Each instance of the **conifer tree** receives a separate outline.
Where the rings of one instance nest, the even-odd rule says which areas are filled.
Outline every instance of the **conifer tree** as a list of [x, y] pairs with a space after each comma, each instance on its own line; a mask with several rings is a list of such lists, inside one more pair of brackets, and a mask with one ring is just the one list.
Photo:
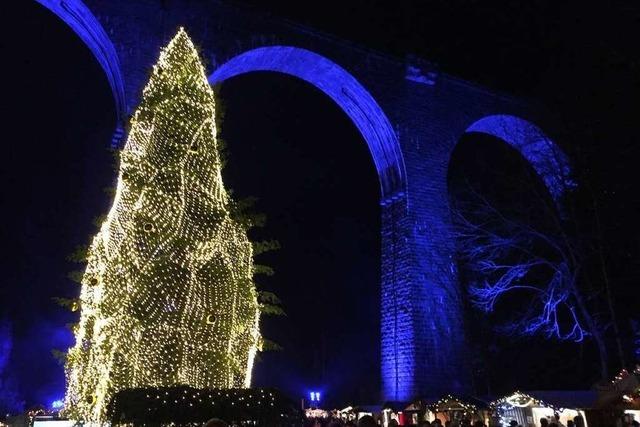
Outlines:
[[252, 364], [261, 339], [259, 331], [260, 304], [253, 280], [252, 246], [247, 236], [247, 228], [230, 215], [233, 204], [222, 183], [220, 153], [216, 138], [214, 96], [195, 48], [185, 31], [181, 29], [161, 54], [143, 94], [141, 103], [133, 116], [127, 142], [121, 153], [117, 185], [112, 208], [89, 247], [79, 300], [80, 322], [74, 327], [75, 345], [69, 350], [66, 360], [67, 390], [65, 400], [66, 414], [74, 419], [97, 422], [104, 421], [106, 408], [114, 393], [127, 388], [185, 385], [201, 388], [250, 387]]

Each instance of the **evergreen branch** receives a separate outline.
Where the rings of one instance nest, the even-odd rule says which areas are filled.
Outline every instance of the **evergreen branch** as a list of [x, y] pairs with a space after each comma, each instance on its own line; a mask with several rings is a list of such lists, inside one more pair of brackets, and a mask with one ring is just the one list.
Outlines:
[[280, 306], [271, 304], [260, 304], [259, 306], [260, 312], [264, 315], [281, 316], [285, 316], [286, 314], [284, 311]]
[[261, 275], [272, 276], [275, 272], [271, 267], [264, 265], [258, 264], [254, 264], [253, 268], [253, 272], [254, 276], [257, 275]]
[[89, 249], [87, 245], [78, 245], [70, 255], [68, 255], [66, 259], [69, 261], [77, 263], [85, 263], [87, 259], [88, 251]]
[[109, 215], [105, 214], [104, 214], [97, 217], [93, 220], [93, 224], [97, 227], [100, 228]]
[[282, 351], [283, 347], [276, 343], [276, 342], [263, 338], [261, 340], [260, 350], [261, 352], [272, 351]]
[[63, 367], [66, 363], [67, 359], [67, 353], [63, 351], [57, 349], [53, 349], [52, 348], [51, 353], [55, 360]]
[[56, 297], [51, 298], [59, 305], [70, 310], [70, 311], [74, 312], [78, 310], [80, 306], [80, 302], [78, 298], [70, 299], [68, 298]]
[[258, 300], [263, 303], [273, 304], [277, 305], [281, 304], [281, 301], [274, 293], [266, 291], [259, 291], [258, 294]]
[[253, 247], [253, 255], [255, 256], [267, 252], [280, 249], [281, 248], [280, 243], [276, 240], [263, 240], [265, 241], [254, 242], [252, 243]]
[[77, 322], [73, 323], [73, 322], [71, 323], [67, 323], [66, 322], [65, 327], [69, 330], [75, 335], [78, 329], [79, 325], [79, 323]]
[[82, 284], [82, 280], [84, 275], [84, 271], [72, 271], [67, 274], [67, 278], [79, 284]]

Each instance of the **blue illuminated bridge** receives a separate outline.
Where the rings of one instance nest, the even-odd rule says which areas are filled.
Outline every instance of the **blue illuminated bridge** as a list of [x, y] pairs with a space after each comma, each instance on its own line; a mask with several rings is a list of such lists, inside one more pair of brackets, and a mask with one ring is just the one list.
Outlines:
[[143, 0], [37, 0], [71, 27], [92, 51], [108, 78], [119, 114], [119, 125], [113, 140], [118, 144], [122, 137], [123, 121], [137, 104], [143, 86], [160, 49], [180, 26], [184, 26], [213, 67], [209, 82], [216, 84], [239, 75], [256, 71], [271, 71], [296, 77], [316, 87], [333, 100], [351, 119], [367, 143], [379, 177], [382, 212], [381, 307], [381, 393], [385, 400], [408, 400], [418, 396], [437, 396], [446, 393], [465, 393], [468, 375], [460, 290], [453, 255], [447, 182], [447, 171], [452, 151], [462, 136], [469, 132], [493, 135], [519, 151], [538, 173], [558, 203], [570, 182], [568, 163], [565, 156], [543, 131], [541, 127], [551, 127], [542, 115], [522, 102], [437, 72], [420, 59], [404, 60], [361, 48], [291, 23], [261, 15], [251, 10], [213, 0], [189, 0], [166, 2]]

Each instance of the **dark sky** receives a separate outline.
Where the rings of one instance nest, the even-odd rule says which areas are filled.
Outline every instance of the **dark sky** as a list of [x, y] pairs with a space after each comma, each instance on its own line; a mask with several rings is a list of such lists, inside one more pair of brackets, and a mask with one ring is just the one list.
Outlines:
[[[227, 109], [223, 129], [230, 157], [224, 179], [238, 196], [259, 196], [258, 209], [267, 214], [269, 222], [255, 237], [278, 238], [284, 249], [264, 257], [276, 270], [275, 277], [259, 280], [262, 287], [278, 293], [288, 316], [264, 321], [264, 334], [285, 347], [282, 352], [264, 355], [255, 372], [256, 385], [278, 385], [295, 397], [316, 386], [337, 400], [374, 401], [378, 374], [379, 212], [377, 178], [364, 141], [345, 115], [329, 99], [311, 87], [290, 77], [257, 73], [233, 79], [223, 85], [221, 95]], [[397, 55], [416, 54], [435, 62], [443, 71], [546, 104], [564, 125], [559, 143], [569, 154], [603, 206], [604, 241], [623, 321], [637, 312], [639, 242], [636, 218], [639, 213], [635, 173], [639, 156], [637, 106], [640, 99], [640, 61], [637, 46], [640, 8], [624, 1], [601, 9], [587, 2], [521, 1], [414, 1], [288, 2], [270, 1], [269, 12], [303, 22], [344, 38]], [[2, 173], [2, 287], [0, 295], [0, 316], [11, 320], [14, 333], [14, 348], [7, 373], [28, 403], [51, 401], [63, 393], [63, 372], [50, 355], [51, 347], [64, 348], [71, 340], [63, 325], [73, 319], [50, 300], [54, 296], [71, 296], [79, 290], [65, 275], [76, 267], [64, 259], [77, 245], [86, 243], [95, 230], [93, 219], [107, 212], [111, 199], [103, 189], [113, 184], [113, 156], [107, 150], [115, 119], [113, 100], [102, 71], [82, 42], [51, 13], [29, 0], [2, 13], [3, 130], [5, 154]], [[516, 353], [523, 343], [501, 342], [508, 354], [522, 356], [532, 371], [540, 372], [547, 358]], [[592, 379], [587, 368], [579, 378], [560, 378], [564, 384], [587, 387]], [[461, 148], [459, 168], [479, 154], [476, 147]], [[586, 349], [549, 347], [557, 365], [558, 356]], [[534, 386], [552, 388], [550, 378], [563, 374], [548, 372]], [[526, 381], [517, 366], [511, 366], [513, 380]], [[341, 156], [333, 156], [331, 147], [340, 147]], [[535, 342], [539, 349], [549, 345]]]
[[[229, 160], [224, 176], [227, 183], [239, 197], [250, 195], [260, 197], [256, 209], [267, 214], [268, 226], [252, 234], [257, 238], [278, 238], [283, 248], [258, 259], [276, 267], [276, 276], [258, 279], [259, 285], [281, 296], [288, 317], [264, 320], [263, 333], [284, 347], [283, 352], [266, 354], [256, 370], [256, 384], [279, 384], [296, 396], [309, 387], [342, 392], [342, 400], [350, 396], [368, 398], [367, 391], [375, 390], [378, 382], [377, 355], [380, 238], [377, 176], [365, 143], [352, 123], [328, 97], [304, 82], [274, 73], [254, 73], [233, 79], [222, 86], [221, 97], [225, 104], [222, 135], [229, 147]], [[358, 349], [367, 352], [367, 358], [354, 357]]]

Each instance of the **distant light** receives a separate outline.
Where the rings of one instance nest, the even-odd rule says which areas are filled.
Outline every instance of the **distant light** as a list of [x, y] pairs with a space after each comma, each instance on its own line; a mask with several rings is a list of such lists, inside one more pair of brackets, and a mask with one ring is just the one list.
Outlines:
[[51, 404], [51, 408], [54, 409], [58, 409], [62, 408], [64, 403], [62, 399], [57, 399], [59, 400], [54, 400]]
[[313, 402], [320, 402], [321, 398], [321, 396], [320, 392], [316, 392], [312, 391], [310, 393], [310, 401]]

